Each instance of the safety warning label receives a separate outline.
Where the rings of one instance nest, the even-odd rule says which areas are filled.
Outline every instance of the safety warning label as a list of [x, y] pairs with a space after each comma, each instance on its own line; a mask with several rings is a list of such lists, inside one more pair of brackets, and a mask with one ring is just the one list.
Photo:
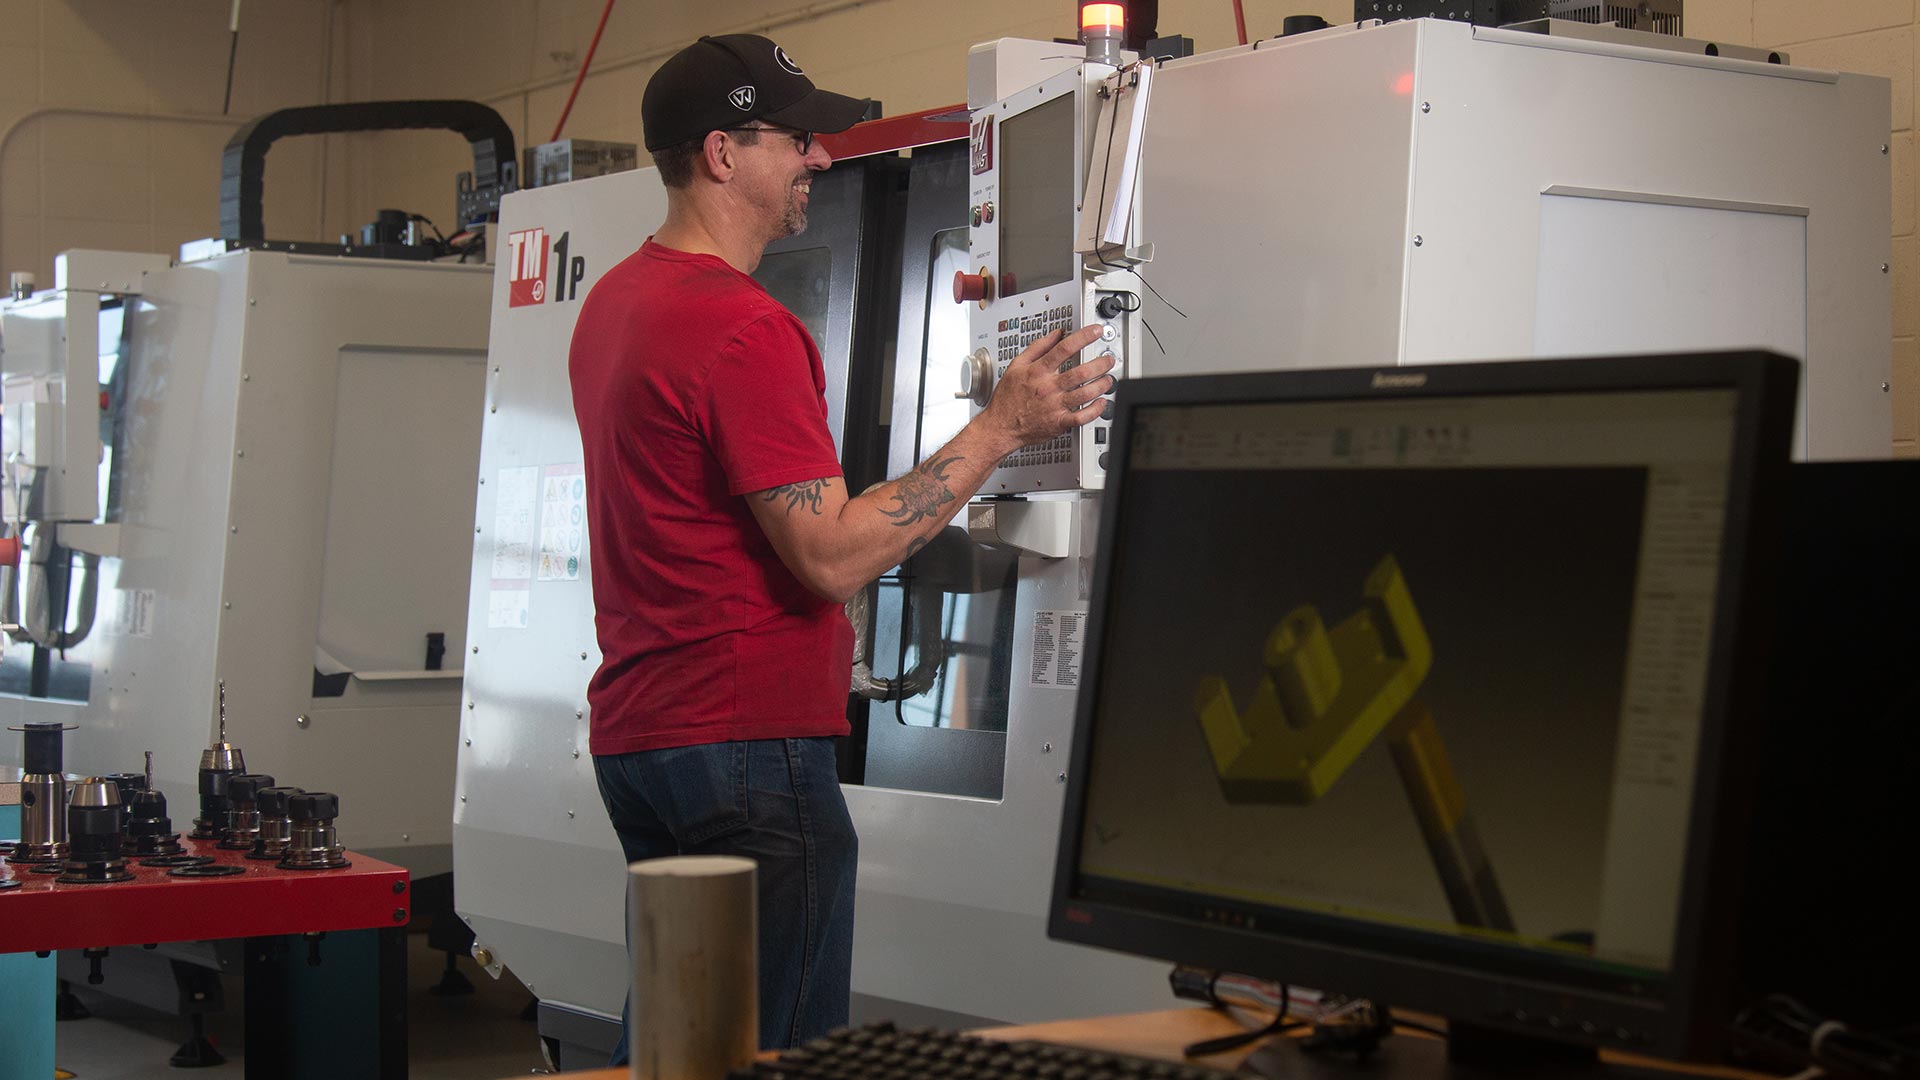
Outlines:
[[541, 471], [540, 520], [537, 579], [541, 581], [579, 581], [585, 534], [585, 492], [583, 463], [544, 466]]

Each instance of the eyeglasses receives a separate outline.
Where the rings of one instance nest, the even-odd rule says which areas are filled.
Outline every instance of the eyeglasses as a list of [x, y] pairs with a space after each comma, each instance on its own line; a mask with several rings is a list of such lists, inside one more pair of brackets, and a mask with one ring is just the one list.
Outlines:
[[768, 132], [784, 135], [793, 140], [800, 154], [804, 156], [809, 153], [814, 142], [814, 132], [802, 131], [781, 127], [755, 125], [723, 128], [717, 130], [726, 131], [745, 131]]

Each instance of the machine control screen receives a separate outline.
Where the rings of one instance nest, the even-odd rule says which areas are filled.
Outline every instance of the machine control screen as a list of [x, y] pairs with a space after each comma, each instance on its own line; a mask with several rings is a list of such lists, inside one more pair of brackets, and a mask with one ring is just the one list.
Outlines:
[[1066, 94], [1000, 122], [999, 217], [1001, 295], [1011, 295], [1068, 282], [1074, 274], [1075, 192], [1079, 180], [1075, 166], [1076, 95]]

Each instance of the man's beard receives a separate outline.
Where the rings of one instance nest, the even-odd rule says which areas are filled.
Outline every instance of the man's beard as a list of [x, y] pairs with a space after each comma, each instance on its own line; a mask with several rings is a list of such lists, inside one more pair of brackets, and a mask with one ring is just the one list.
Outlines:
[[808, 224], [806, 210], [801, 206], [798, 188], [789, 187], [789, 201], [783, 213], [781, 238], [791, 237], [804, 231]]
[[810, 172], [790, 183], [788, 190], [788, 197], [783, 211], [781, 225], [782, 233], [775, 239], [781, 239], [797, 235], [806, 229], [808, 223], [806, 210], [801, 201], [800, 184], [809, 184], [814, 177]]

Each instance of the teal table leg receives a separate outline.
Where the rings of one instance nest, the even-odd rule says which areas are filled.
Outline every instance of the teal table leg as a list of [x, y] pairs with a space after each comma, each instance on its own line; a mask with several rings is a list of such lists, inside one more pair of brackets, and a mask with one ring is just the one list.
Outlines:
[[[31, 953], [0, 954], [0, 1017], [5, 1017], [4, 1052], [0, 1052], [0, 1080], [47, 1080], [54, 1075], [54, 1005], [56, 990], [55, 962], [53, 957], [40, 958]], [[19, 835], [19, 807], [4, 806], [0, 808], [0, 837], [14, 837]], [[5, 907], [0, 906], [0, 919], [5, 917]], [[6, 896], [0, 894], [0, 905], [6, 903]]]

